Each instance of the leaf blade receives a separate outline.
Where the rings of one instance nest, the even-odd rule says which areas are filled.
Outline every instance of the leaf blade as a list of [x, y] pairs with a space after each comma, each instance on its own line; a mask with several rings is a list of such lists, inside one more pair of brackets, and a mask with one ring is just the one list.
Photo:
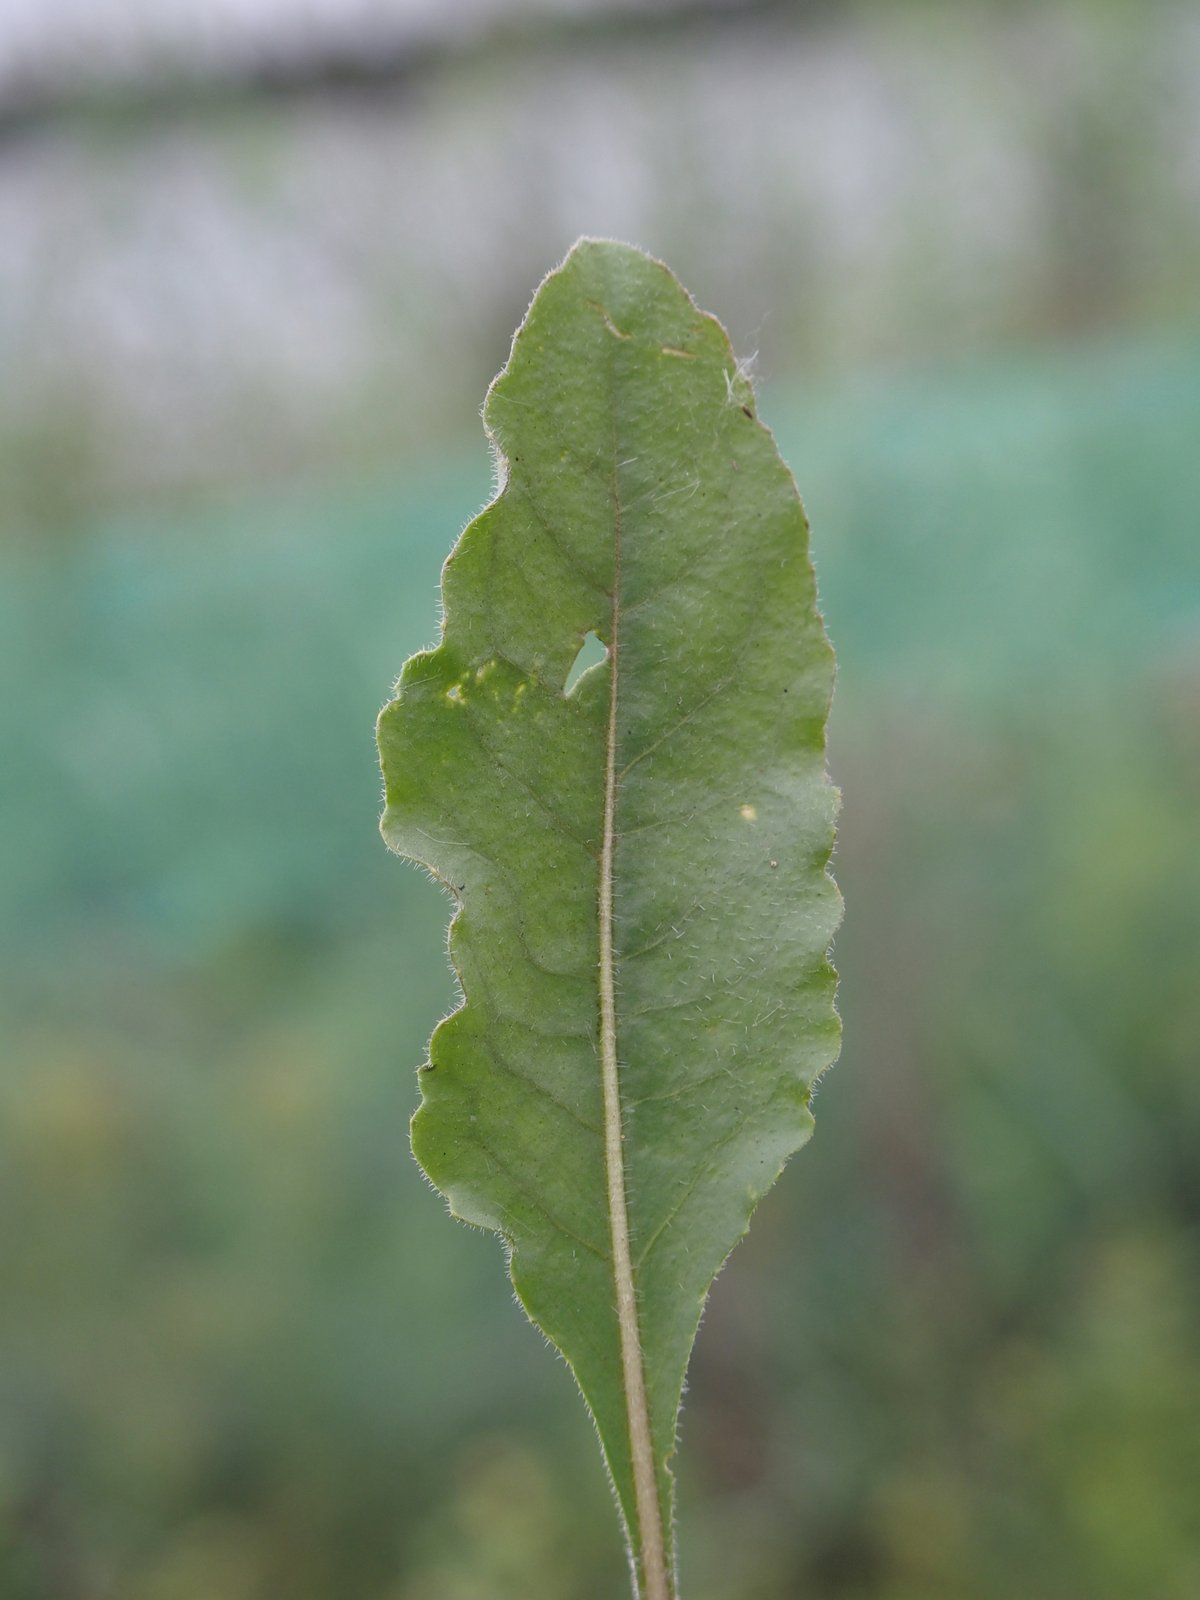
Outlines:
[[[442, 642], [408, 663], [380, 725], [388, 843], [442, 876], [460, 898], [450, 948], [467, 1002], [435, 1032], [412, 1137], [419, 1161], [459, 1215], [507, 1237], [514, 1285], [529, 1314], [568, 1358], [595, 1419], [647, 1600], [670, 1594], [671, 1458], [684, 1371], [709, 1283], [788, 1155], [809, 1136], [808, 1090], [838, 1049], [828, 951], [841, 906], [827, 871], [836, 798], [824, 772], [824, 731], [833, 663], [817, 608], [802, 507], [717, 322], [701, 313], [664, 267], [628, 247], [583, 241], [540, 288], [484, 410], [504, 471], [501, 494], [465, 531], [444, 570]], [[564, 696], [567, 672], [588, 631], [605, 641], [609, 655]]]

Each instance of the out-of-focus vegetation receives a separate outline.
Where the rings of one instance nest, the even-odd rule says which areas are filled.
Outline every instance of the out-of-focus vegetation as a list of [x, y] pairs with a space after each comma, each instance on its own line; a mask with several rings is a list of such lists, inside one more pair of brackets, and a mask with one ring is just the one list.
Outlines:
[[[341, 0], [306, 0], [307, 26], [274, 24], [281, 52], [311, 67], [286, 93], [152, 76], [160, 49], [128, 26], [139, 11], [219, 33], [214, 13], [140, 0], [89, 0], [80, 16], [123, 18], [140, 79], [52, 118], [14, 119], [3, 147], [0, 187], [0, 534], [66, 536], [102, 507], [119, 511], [148, 493], [171, 498], [293, 474], [344, 475], [443, 448], [475, 412], [538, 279], [582, 232], [628, 239], [666, 258], [771, 377], [802, 370], [810, 383], [853, 367], [971, 356], [995, 346], [1194, 319], [1200, 256], [1200, 36], [1189, 6], [1104, 0], [1002, 5], [993, 0], [827, 0], [804, 7], [662, 0], [663, 21], [613, 0], [569, 0], [576, 26], [516, 28], [519, 19], [567, 8], [567, 0], [389, 1], [441, 19], [446, 49], [339, 88], [340, 55], [321, 71], [321, 25]], [[512, 28], [480, 33], [451, 25], [459, 6], [513, 18]], [[295, 0], [225, 0], [220, 13], [281, 16]], [[72, 30], [40, 24], [48, 56], [68, 60]], [[45, 0], [34, 20], [71, 0]]]
[[[992, 8], [862, 8], [753, 34], [628, 35], [550, 56], [496, 146], [479, 106], [501, 104], [505, 61], [481, 58], [368, 113], [385, 154], [368, 162], [361, 103], [295, 101], [155, 124], [46, 126], [0, 149], [5, 544], [0, 549], [0, 904], [0, 1595], [12, 1600], [601, 1600], [626, 1584], [602, 1478], [569, 1382], [511, 1304], [495, 1241], [448, 1226], [408, 1158], [404, 1130], [428, 1027], [452, 1000], [438, 891], [382, 852], [371, 721], [405, 652], [428, 642], [439, 560], [490, 481], [482, 440], [445, 429], [474, 407], [530, 282], [581, 230], [633, 233], [671, 259], [775, 375], [761, 401], [808, 500], [828, 621], [842, 661], [832, 759], [847, 800], [838, 869], [850, 910], [838, 947], [847, 1046], [818, 1100], [818, 1133], [718, 1282], [697, 1350], [683, 1424], [682, 1539], [688, 1600], [1191, 1600], [1200, 1590], [1200, 851], [1200, 323], [1185, 303], [1200, 208], [1172, 86], [1193, 71], [1195, 29], [1168, 7], [1025, 7], [1007, 38], [1069, 41], [1031, 67], [1056, 89], [1043, 100], [1007, 58], [979, 99]], [[709, 136], [709, 210], [698, 206], [685, 134], [664, 146], [647, 107], [683, 62], [715, 127], [757, 129], [749, 144]], [[813, 165], [778, 110], [802, 59], [837, 131]], [[940, 86], [893, 113], [923, 38]], [[207, 159], [220, 142], [245, 184], [232, 211]], [[1058, 198], [1008, 212], [1009, 244], [984, 225], [1002, 194]], [[1016, 185], [953, 188], [986, 154]], [[873, 126], [913, 134], [888, 176]], [[557, 106], [559, 145], [535, 142], [533, 104]], [[424, 441], [422, 465], [386, 464], [390, 440]], [[370, 248], [385, 166], [396, 199]], [[1056, 104], [1046, 130], [1005, 118]], [[98, 231], [70, 233], [71, 196]]]

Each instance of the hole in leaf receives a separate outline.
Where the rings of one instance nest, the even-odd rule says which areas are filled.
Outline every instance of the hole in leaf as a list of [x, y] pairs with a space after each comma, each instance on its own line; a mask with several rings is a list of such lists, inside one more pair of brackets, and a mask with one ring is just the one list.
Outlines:
[[585, 638], [568, 674], [564, 689], [564, 694], [572, 693], [579, 679], [587, 669], [607, 658], [607, 648], [594, 632], [589, 631]]

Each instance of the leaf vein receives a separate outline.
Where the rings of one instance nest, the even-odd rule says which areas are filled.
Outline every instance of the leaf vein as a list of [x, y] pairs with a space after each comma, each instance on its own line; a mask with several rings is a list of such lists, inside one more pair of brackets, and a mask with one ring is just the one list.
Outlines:
[[596, 1125], [588, 1121], [571, 1107], [561, 1100], [535, 1078], [511, 1065], [491, 1043], [486, 1042], [487, 1052], [495, 1067], [504, 1074], [526, 1085], [572, 1120], [584, 1131], [598, 1138], [602, 1137], [602, 1130]]
[[697, 1171], [683, 1193], [648, 1239], [637, 1259], [637, 1271], [642, 1271], [649, 1256], [665, 1232], [676, 1219], [701, 1182], [711, 1174], [725, 1150], [742, 1134], [750, 1119], [750, 1113], [741, 1116], [728, 1134], [713, 1148], [707, 1161]]
[[749, 623], [739, 642], [735, 658], [725, 674], [696, 704], [680, 717], [641, 751], [627, 762], [619, 775], [620, 782], [634, 766], [654, 753], [676, 733], [736, 681], [742, 672], [751, 644], [757, 635], [757, 615], [752, 611]]
[[580, 838], [539, 794], [530, 783], [498, 756], [476, 727], [473, 719], [469, 719], [468, 724], [472, 737], [490, 761], [502, 772], [520, 787], [535, 803], [558, 833], [582, 850], [593, 860], [598, 860], [598, 853], [590, 841]]
[[576, 1232], [551, 1211], [541, 1199], [524, 1185], [507, 1164], [496, 1153], [490, 1144], [473, 1129], [467, 1136], [500, 1173], [508, 1180], [514, 1190], [558, 1232], [605, 1262], [612, 1260], [609, 1253]]

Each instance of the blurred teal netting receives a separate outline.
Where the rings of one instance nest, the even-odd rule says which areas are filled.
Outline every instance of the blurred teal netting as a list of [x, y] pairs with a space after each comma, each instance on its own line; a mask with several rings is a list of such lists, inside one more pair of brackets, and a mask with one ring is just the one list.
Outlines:
[[[846, 798], [839, 868], [849, 913], [838, 951], [847, 1049], [819, 1099], [817, 1139], [783, 1181], [718, 1287], [699, 1344], [683, 1426], [685, 1590], [697, 1600], [811, 1597], [1192, 1600], [1200, 1591], [1200, 989], [1195, 972], [1200, 908], [1200, 343], [1111, 345], [763, 398], [812, 516], [822, 596], [841, 663], [832, 759]], [[425, 1036], [451, 1000], [440, 894], [379, 844], [372, 721], [405, 655], [434, 636], [438, 569], [455, 533], [489, 493], [483, 440], [459, 461], [412, 478], [290, 493], [0, 554], [2, 971], [6, 1069], [0, 1084], [0, 1592], [9, 1600], [120, 1594], [136, 1600], [498, 1600], [600, 1600], [625, 1582], [594, 1446], [570, 1384], [511, 1305], [496, 1242], [450, 1226], [408, 1159], [404, 1131]]]

